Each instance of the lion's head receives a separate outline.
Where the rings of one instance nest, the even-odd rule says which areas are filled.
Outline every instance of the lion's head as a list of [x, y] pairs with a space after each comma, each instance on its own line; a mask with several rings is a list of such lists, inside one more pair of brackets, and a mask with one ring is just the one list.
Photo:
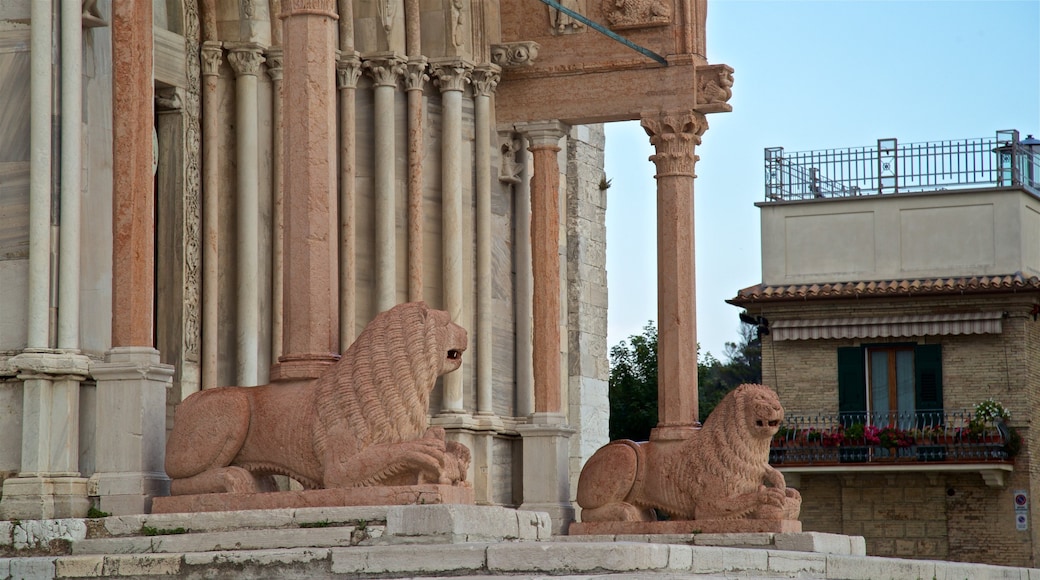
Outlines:
[[423, 312], [426, 318], [426, 326], [428, 334], [434, 337], [438, 352], [443, 356], [439, 376], [459, 369], [462, 363], [462, 354], [466, 350], [468, 341], [466, 330], [451, 321], [450, 316], [447, 311], [428, 309], [424, 303], [417, 303], [419, 308], [425, 308]]
[[[770, 387], [757, 384], [742, 384], [725, 396], [705, 422], [705, 426], [716, 421], [722, 422], [717, 428], [745, 431], [754, 439], [769, 441], [777, 431], [784, 417], [784, 411], [777, 395]], [[718, 417], [715, 421], [711, 420]]]

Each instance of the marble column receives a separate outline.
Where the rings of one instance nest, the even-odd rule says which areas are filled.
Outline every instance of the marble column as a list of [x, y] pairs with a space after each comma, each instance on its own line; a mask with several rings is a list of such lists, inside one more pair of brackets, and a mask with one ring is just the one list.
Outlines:
[[534, 413], [533, 316], [533, 281], [531, 238], [531, 197], [529, 164], [522, 160], [516, 160], [515, 156], [524, 156], [527, 150], [526, 140], [522, 135], [510, 133], [505, 140], [503, 157], [507, 155], [514, 158], [502, 162], [515, 161], [518, 171], [514, 188], [514, 226], [516, 277], [516, 361], [517, 417], [526, 417]]
[[374, 221], [375, 279], [375, 306], [377, 312], [383, 312], [397, 304], [396, 277], [397, 254], [396, 243], [396, 225], [395, 122], [394, 104], [399, 77], [405, 72], [404, 59], [393, 53], [383, 53], [372, 57], [364, 63], [364, 69], [371, 78], [374, 86], [374, 187], [375, 209]]
[[282, 240], [284, 233], [284, 191], [283, 168], [284, 144], [282, 129], [282, 100], [281, 87], [283, 76], [283, 49], [279, 46], [267, 48], [266, 56], [267, 72], [272, 81], [272, 227], [271, 235], [272, 243], [272, 254], [271, 343], [271, 360], [277, 361], [282, 352], [283, 316], [283, 281], [284, 257]]
[[[442, 107], [442, 157], [441, 162], [442, 184], [442, 245], [443, 307], [455, 322], [461, 322], [463, 303], [463, 192], [461, 147], [462, 143], [462, 99], [464, 88], [470, 81], [472, 65], [460, 60], [449, 60], [432, 64], [435, 81], [441, 91]], [[443, 376], [443, 395], [442, 413], [453, 414], [465, 413], [463, 394], [463, 373], [458, 370]]]
[[202, 86], [202, 230], [202, 296], [201, 385], [204, 389], [218, 386], [219, 296], [219, 174], [221, 162], [221, 153], [218, 141], [219, 132], [218, 87], [220, 66], [223, 61], [222, 43], [216, 41], [204, 41], [201, 48]]
[[59, 254], [58, 317], [57, 348], [78, 352], [79, 341], [80, 260], [82, 144], [82, 7], [76, 2], [61, 2], [61, 38], [62, 58], [61, 80], [62, 96], [61, 129], [61, 192]]
[[575, 431], [567, 427], [561, 392], [560, 284], [559, 231], [560, 211], [559, 188], [560, 170], [558, 161], [559, 141], [566, 135], [566, 127], [557, 121], [524, 124], [516, 127], [527, 137], [533, 168], [531, 183], [531, 231], [533, 290], [534, 411], [528, 424], [517, 425], [523, 440], [524, 476], [524, 500], [521, 508], [549, 512], [555, 533], [562, 533], [574, 518], [574, 510], [569, 498], [569, 437]]
[[427, 62], [425, 57], [417, 56], [410, 58], [406, 66], [405, 85], [407, 96], [408, 118], [408, 179], [407, 183], [408, 231], [407, 267], [408, 271], [408, 301], [423, 301], [423, 287], [424, 281], [423, 264], [424, 260], [423, 227], [424, 218], [423, 205], [423, 173], [422, 168], [424, 156], [423, 145], [423, 94], [425, 83], [430, 77], [426, 74]]
[[50, 347], [50, 272], [51, 234], [50, 230], [52, 139], [52, 45], [53, 39], [52, 12], [53, 4], [45, 0], [33, 0], [31, 8], [30, 69], [30, 166], [29, 211], [28, 305], [27, 314], [27, 348], [32, 349], [45, 349]]
[[475, 342], [477, 359], [476, 375], [477, 397], [477, 415], [493, 415], [492, 398], [493, 324], [492, 252], [491, 171], [491, 114], [490, 105], [491, 97], [500, 79], [501, 69], [492, 63], [475, 68], [473, 75], [475, 137], [476, 209], [476, 277], [477, 281], [476, 310], [476, 338]]
[[228, 43], [228, 60], [236, 74], [236, 115], [235, 132], [237, 193], [235, 209], [237, 231], [236, 236], [237, 280], [235, 296], [236, 310], [236, 384], [244, 386], [253, 386], [259, 384], [260, 281], [259, 145], [258, 76], [261, 65], [265, 60], [262, 54], [263, 47], [254, 43]]
[[336, 75], [337, 19], [334, 0], [298, 0], [283, 3], [283, 55], [284, 195], [283, 354], [270, 373], [274, 381], [308, 380], [317, 377], [321, 371], [338, 358], [339, 338], [336, 233], [336, 108], [334, 103]]
[[650, 437], [656, 440], [686, 439], [698, 424], [698, 409], [694, 227], [694, 168], [697, 158], [694, 151], [708, 125], [704, 115], [695, 111], [648, 114], [641, 119], [641, 125], [645, 129], [656, 152], [649, 159], [656, 164], [657, 200], [658, 303], [658, 425]]
[[153, 496], [167, 494], [169, 482], [164, 472], [166, 391], [172, 381], [173, 367], [160, 363], [159, 352], [153, 347], [154, 245], [153, 122], [152, 23], [152, 3], [133, 0], [113, 0], [112, 8], [113, 180], [112, 348], [106, 352], [104, 362], [92, 365], [91, 373], [97, 381], [96, 402], [98, 414], [94, 445], [97, 451], [94, 480], [102, 509], [113, 514], [147, 513]]
[[341, 53], [337, 66], [337, 87], [339, 91], [340, 122], [339, 179], [339, 269], [340, 353], [345, 352], [356, 337], [356, 207], [356, 89], [362, 70], [361, 59], [356, 51]]

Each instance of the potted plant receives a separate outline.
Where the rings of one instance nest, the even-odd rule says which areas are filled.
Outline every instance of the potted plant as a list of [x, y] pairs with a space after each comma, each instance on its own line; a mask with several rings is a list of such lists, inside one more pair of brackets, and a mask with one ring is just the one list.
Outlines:
[[973, 415], [968, 423], [967, 430], [969, 437], [976, 441], [985, 441], [990, 438], [998, 438], [999, 429], [997, 425], [1005, 425], [1012, 415], [1001, 403], [992, 398], [988, 398], [975, 405]]

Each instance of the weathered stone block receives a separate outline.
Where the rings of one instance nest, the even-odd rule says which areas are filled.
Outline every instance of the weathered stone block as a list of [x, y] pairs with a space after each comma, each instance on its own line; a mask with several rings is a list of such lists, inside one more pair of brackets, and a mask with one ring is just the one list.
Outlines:
[[76, 578], [83, 577], [98, 577], [102, 576], [104, 564], [105, 556], [101, 555], [86, 555], [82, 556], [69, 556], [58, 558], [55, 562], [55, 577], [59, 578], [70, 577]]
[[182, 559], [180, 554], [143, 554], [141, 555], [110, 555], [105, 557], [103, 576], [152, 576], [177, 574], [180, 570]]
[[826, 573], [826, 556], [822, 555], [773, 551], [768, 551], [768, 571], [793, 576], [823, 577]]
[[487, 568], [493, 572], [545, 572], [558, 571], [577, 572], [595, 570], [627, 571], [636, 570], [653, 570], [667, 568], [669, 560], [669, 546], [652, 544], [626, 543], [602, 544], [590, 544], [574, 542], [560, 543], [551, 542], [534, 544], [505, 544], [489, 546], [487, 552]]

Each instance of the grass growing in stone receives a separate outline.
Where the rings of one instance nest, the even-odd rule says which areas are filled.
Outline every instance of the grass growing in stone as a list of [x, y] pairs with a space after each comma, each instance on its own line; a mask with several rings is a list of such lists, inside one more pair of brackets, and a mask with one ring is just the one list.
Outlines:
[[329, 527], [334, 524], [328, 520], [324, 520], [320, 521], [299, 523], [299, 528], [324, 528]]
[[141, 529], [141, 534], [145, 536], [173, 535], [178, 534], [186, 534], [187, 532], [186, 528], [181, 527], [170, 529], [152, 527], [143, 525]]
[[88, 509], [87, 518], [94, 519], [107, 517], [111, 515], [109, 512], [105, 512], [93, 506]]

